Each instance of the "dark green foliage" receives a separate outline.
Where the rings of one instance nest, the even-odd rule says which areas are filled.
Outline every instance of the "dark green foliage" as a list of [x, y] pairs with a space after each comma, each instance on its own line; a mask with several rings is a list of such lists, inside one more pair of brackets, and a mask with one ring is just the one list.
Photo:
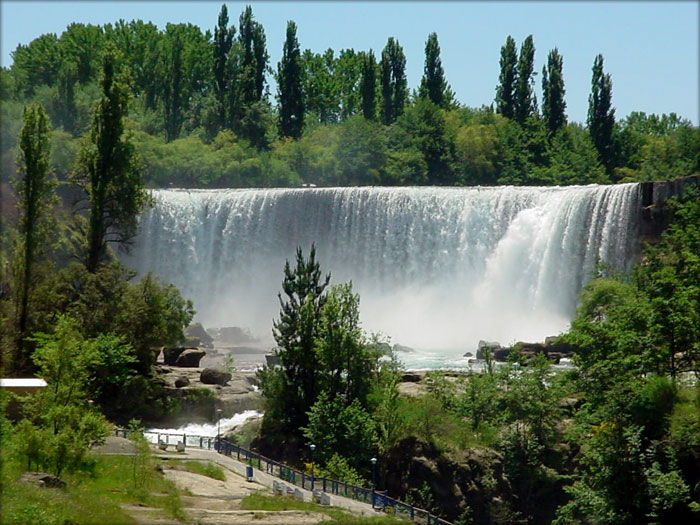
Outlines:
[[428, 98], [431, 102], [440, 107], [445, 107], [451, 103], [452, 96], [451, 91], [444, 77], [444, 72], [440, 57], [440, 49], [436, 33], [431, 33], [428, 38], [425, 48], [425, 62], [424, 71], [419, 90], [419, 97]]
[[372, 185], [381, 183], [384, 179], [383, 170], [386, 164], [387, 152], [387, 143], [384, 131], [378, 123], [357, 115], [346, 120], [340, 124], [336, 153], [336, 157], [338, 164], [338, 179], [337, 184], [342, 186], [351, 185]]
[[302, 89], [302, 70], [299, 44], [296, 35], [297, 28], [293, 21], [288, 21], [282, 59], [278, 64], [277, 75], [279, 110], [279, 123], [280, 135], [284, 137], [299, 138], [304, 127], [304, 118], [305, 106]]
[[[449, 185], [456, 183], [452, 167], [454, 156], [454, 145], [447, 134], [445, 118], [441, 109], [427, 99], [421, 97], [401, 115], [390, 132], [390, 144], [394, 145], [394, 149], [405, 150], [412, 150], [420, 154], [420, 160], [425, 167], [424, 180], [414, 178], [414, 183], [428, 183]], [[402, 177], [406, 175], [400, 173], [395, 173], [394, 177]], [[402, 178], [397, 178], [396, 183], [402, 183]]]
[[283, 295], [279, 293], [280, 307], [280, 319], [274, 322], [273, 335], [278, 346], [277, 353], [281, 367], [276, 370], [264, 370], [261, 383], [270, 417], [286, 423], [292, 431], [306, 425], [307, 413], [315, 402], [319, 391], [319, 372], [314, 348], [315, 340], [318, 336], [321, 310], [326, 301], [325, 291], [330, 279], [330, 274], [322, 278], [320, 267], [316, 259], [315, 247], [313, 245], [306, 260], [300, 247], [297, 251], [295, 268], [291, 267], [287, 260], [284, 270]]
[[566, 124], [566, 115], [565, 113], [566, 103], [564, 99], [565, 91], [562, 71], [563, 67], [563, 58], [558, 52], [557, 47], [549, 52], [547, 65], [543, 67], [542, 78], [543, 101], [542, 103], [543, 117], [546, 123], [550, 136], [554, 135], [561, 128]]
[[228, 69], [229, 52], [231, 49], [235, 32], [235, 28], [229, 26], [229, 22], [227, 6], [223, 4], [218, 18], [218, 22], [214, 32], [213, 53], [213, 72], [215, 93], [218, 104], [219, 126], [221, 128], [225, 127], [227, 121], [226, 102], [227, 91], [232, 88], [229, 84], [227, 75]]
[[54, 83], [58, 74], [60, 50], [58, 44], [58, 39], [55, 34], [43, 34], [26, 45], [19, 45], [12, 53], [15, 90], [23, 95], [33, 95], [37, 87]]
[[58, 91], [57, 110], [61, 124], [64, 130], [69, 133], [74, 134], [76, 130], [75, 128], [77, 115], [77, 110], [75, 98], [75, 89], [78, 78], [78, 71], [76, 63], [66, 59], [61, 65], [58, 76]]
[[365, 119], [370, 120], [376, 119], [377, 106], [376, 101], [377, 89], [376, 85], [377, 75], [377, 66], [373, 51], [370, 50], [368, 54], [364, 57], [362, 64], [361, 91], [361, 95], [362, 113]]
[[515, 96], [516, 82], [518, 75], [517, 52], [515, 40], [509, 35], [501, 49], [500, 60], [500, 67], [499, 84], [496, 90], [496, 104], [497, 112], [509, 119], [515, 117], [516, 100]]
[[49, 141], [50, 125], [43, 107], [35, 104], [25, 107], [23, 114], [23, 126], [20, 134], [18, 164], [20, 175], [13, 185], [19, 200], [18, 244], [15, 249], [15, 259], [13, 263], [15, 344], [18, 369], [29, 365], [25, 341], [30, 332], [31, 318], [29, 303], [39, 280], [37, 267], [47, 253], [54, 231], [55, 223], [52, 209], [58, 201], [55, 194], [56, 180], [49, 165], [50, 146]]
[[605, 167], [607, 172], [611, 173], [614, 166], [615, 156], [615, 146], [612, 139], [615, 122], [615, 110], [612, 106], [612, 83], [610, 75], [603, 72], [603, 56], [599, 54], [595, 57], [593, 68], [591, 93], [589, 97], [589, 105], [587, 123], [592, 140], [598, 152], [600, 161]]
[[534, 70], [534, 56], [535, 50], [532, 35], [529, 35], [523, 42], [521, 46], [517, 67], [517, 78], [515, 83], [514, 96], [514, 119], [522, 125], [526, 123], [528, 119], [536, 114], [537, 108], [536, 97], [534, 93], [534, 80], [533, 76]]
[[381, 105], [382, 122], [386, 125], [390, 125], [403, 113], [407, 100], [408, 91], [407, 86], [407, 81], [405, 72], [406, 60], [403, 50], [396, 39], [391, 36], [382, 52], [380, 67]]
[[135, 235], [138, 215], [148, 201], [148, 194], [145, 192], [133, 145], [125, 135], [124, 123], [129, 97], [128, 86], [123, 82], [118, 69], [116, 52], [108, 48], [103, 58], [102, 97], [96, 109], [90, 135], [84, 139], [78, 158], [74, 179], [87, 194], [89, 203], [85, 261], [86, 266], [92, 273], [107, 258], [107, 243], [125, 244]]

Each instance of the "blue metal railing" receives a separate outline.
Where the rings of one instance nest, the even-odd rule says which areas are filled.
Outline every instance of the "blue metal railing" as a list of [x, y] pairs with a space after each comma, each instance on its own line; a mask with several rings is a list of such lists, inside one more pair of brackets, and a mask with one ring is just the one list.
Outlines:
[[[238, 461], [245, 462], [261, 471], [307, 490], [321, 489], [327, 493], [345, 497], [372, 505], [376, 509], [381, 509], [412, 520], [430, 525], [452, 525], [451, 523], [425, 510], [392, 498], [380, 492], [324, 477], [315, 477], [266, 457], [260, 454], [235, 444], [225, 438], [218, 439], [214, 437], [194, 435], [189, 435], [181, 433], [142, 432], [156, 437], [156, 443], [177, 444], [170, 442], [170, 436], [174, 437], [186, 446], [216, 451], [230, 457], [235, 456]], [[133, 431], [120, 428], [115, 428], [115, 435], [126, 437]]]

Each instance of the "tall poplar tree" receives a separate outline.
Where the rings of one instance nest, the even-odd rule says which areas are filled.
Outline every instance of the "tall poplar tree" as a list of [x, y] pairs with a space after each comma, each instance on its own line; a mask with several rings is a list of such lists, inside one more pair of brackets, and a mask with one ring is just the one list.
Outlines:
[[592, 140], [598, 152], [600, 162], [604, 165], [608, 174], [612, 173], [614, 158], [613, 130], [615, 123], [615, 110], [612, 106], [612, 83], [610, 75], [603, 72], [603, 57], [600, 53], [595, 59], [592, 70], [592, 86], [589, 98], [589, 105], [587, 123]]
[[254, 20], [251, 6], [246, 6], [239, 20], [239, 38], [241, 56], [240, 68], [241, 72], [240, 81], [241, 97], [243, 105], [248, 106], [261, 101], [265, 86], [265, 72], [268, 66], [269, 56], [266, 49], [266, 39], [262, 25]]
[[362, 113], [365, 119], [370, 120], [375, 120], [376, 116], [376, 88], [377, 66], [375, 57], [373, 51], [371, 50], [363, 57], [361, 83], [361, 97]]
[[292, 21], [287, 21], [286, 38], [283, 48], [283, 56], [278, 65], [277, 77], [279, 109], [279, 127], [281, 136], [285, 137], [300, 138], [304, 125], [304, 114], [305, 108], [302, 89], [302, 68], [299, 43], [296, 35], [298, 26]]
[[77, 63], [67, 58], [61, 65], [59, 69], [57, 83], [59, 116], [62, 127], [67, 133], [75, 134], [75, 123], [77, 112], [75, 97], [75, 88], [78, 78]]
[[229, 85], [228, 78], [228, 67], [229, 53], [231, 49], [235, 32], [235, 28], [229, 26], [229, 20], [227, 6], [223, 4], [218, 18], [218, 22], [214, 31], [213, 52], [213, 65], [214, 89], [218, 107], [219, 126], [222, 128], [226, 126], [227, 118], [227, 91], [233, 87]]
[[533, 89], [534, 57], [535, 49], [532, 35], [528, 35], [521, 46], [517, 69], [517, 79], [515, 85], [515, 110], [514, 117], [520, 124], [524, 124], [530, 116], [535, 115], [537, 104]]
[[183, 72], [184, 66], [184, 44], [181, 33], [177, 27], [168, 25], [174, 29], [170, 33], [163, 42], [162, 53], [162, 69], [164, 76], [162, 87], [162, 93], [164, 105], [166, 140], [169, 142], [179, 137], [183, 119], [183, 107], [184, 103], [183, 90], [185, 81]]
[[440, 54], [440, 49], [436, 33], [431, 33], [426, 41], [424, 73], [419, 90], [419, 96], [428, 99], [439, 107], [444, 107], [452, 100], [451, 91], [444, 77], [444, 72], [441, 61]]
[[101, 97], [95, 110], [90, 134], [84, 139], [79, 152], [73, 178], [86, 192], [89, 204], [86, 244], [85, 263], [87, 270], [93, 273], [107, 258], [107, 247], [110, 242], [125, 246], [136, 235], [138, 215], [150, 200], [144, 186], [134, 147], [125, 134], [124, 119], [127, 113], [130, 90], [119, 71], [116, 50], [110, 46], [103, 55], [101, 86]]
[[564, 83], [562, 71], [563, 69], [563, 58], [558, 52], [557, 47], [549, 52], [547, 65], [543, 67], [542, 78], [543, 99], [542, 106], [543, 116], [550, 136], [553, 136], [560, 128], [566, 124], [566, 116], [565, 112], [566, 104], [564, 97], [565, 93]]
[[16, 367], [20, 368], [27, 364], [28, 355], [24, 355], [25, 340], [29, 332], [29, 300], [33, 289], [37, 283], [35, 272], [36, 265], [54, 233], [52, 207], [58, 202], [55, 192], [56, 180], [50, 169], [50, 144], [49, 139], [50, 125], [43, 107], [36, 103], [23, 108], [23, 125], [19, 138], [18, 172], [20, 176], [12, 182], [18, 198], [19, 218], [18, 224], [19, 244], [16, 249], [14, 263], [16, 342], [17, 358]]
[[405, 72], [406, 60], [403, 50], [398, 41], [391, 36], [382, 52], [381, 65], [382, 120], [385, 125], [389, 125], [395, 121], [403, 112], [408, 96], [407, 81]]
[[517, 77], [517, 53], [515, 40], [510, 36], [508, 36], [505, 44], [501, 47], [499, 83], [496, 90], [496, 108], [497, 112], [507, 118], [512, 119], [515, 115], [515, 85]]

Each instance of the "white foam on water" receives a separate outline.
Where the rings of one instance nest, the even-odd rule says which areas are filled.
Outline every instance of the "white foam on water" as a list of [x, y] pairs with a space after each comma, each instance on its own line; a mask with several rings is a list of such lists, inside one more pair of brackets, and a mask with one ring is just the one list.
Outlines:
[[145, 430], [145, 435], [150, 441], [155, 443], [157, 440], [157, 434], [170, 435], [176, 438], [184, 435], [193, 436], [216, 437], [219, 428], [222, 435], [235, 427], [243, 424], [249, 418], [263, 415], [259, 412], [254, 410], [248, 410], [241, 413], [234, 414], [231, 418], [224, 418], [220, 420], [220, 428], [218, 423], [211, 423], [200, 424], [192, 423], [181, 426], [177, 428], [153, 428]]

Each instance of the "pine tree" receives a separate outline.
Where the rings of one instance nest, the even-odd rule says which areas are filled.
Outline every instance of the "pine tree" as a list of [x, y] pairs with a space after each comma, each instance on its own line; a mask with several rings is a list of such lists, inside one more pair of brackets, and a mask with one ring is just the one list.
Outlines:
[[375, 56], [371, 49], [363, 59], [362, 65], [361, 88], [362, 113], [365, 119], [370, 120], [375, 120], [376, 116], [376, 86], [377, 66]]
[[227, 10], [227, 6], [223, 3], [218, 19], [218, 23], [214, 31], [213, 54], [214, 63], [213, 64], [214, 88], [218, 106], [219, 122], [219, 126], [222, 128], [226, 126], [227, 118], [226, 105], [227, 91], [233, 88], [228, 81], [228, 67], [229, 53], [231, 49], [235, 31], [235, 27], [229, 27], [229, 19]]
[[529, 35], [524, 41], [521, 47], [517, 70], [517, 79], [515, 85], [515, 120], [521, 124], [525, 124], [528, 118], [535, 114], [537, 105], [535, 96], [533, 90], [534, 55], [535, 51], [532, 35]]
[[423, 98], [427, 98], [439, 107], [445, 107], [451, 100], [451, 91], [444, 77], [444, 72], [441, 61], [440, 54], [440, 49], [436, 33], [431, 33], [428, 38], [425, 48], [425, 61], [424, 72], [419, 90], [419, 96]]
[[312, 245], [308, 259], [304, 258], [301, 248], [297, 248], [295, 268], [290, 267], [289, 261], [285, 262], [283, 286], [284, 297], [279, 293], [280, 309], [280, 319], [273, 324], [273, 335], [278, 346], [277, 353], [283, 374], [282, 382], [284, 391], [282, 397], [285, 405], [284, 418], [291, 423], [291, 428], [297, 429], [307, 422], [307, 413], [315, 401], [318, 393], [318, 366], [315, 349], [322, 309], [327, 299], [326, 290], [330, 280], [330, 273], [322, 278], [320, 266], [316, 259], [316, 248]]
[[553, 136], [560, 128], [566, 124], [566, 116], [565, 112], [566, 104], [564, 97], [565, 91], [562, 71], [563, 67], [563, 58], [558, 52], [557, 47], [549, 52], [547, 66], [543, 67], [542, 87], [543, 91], [543, 101], [542, 106], [543, 116], [550, 136]]
[[302, 70], [299, 43], [296, 36], [297, 26], [293, 21], [289, 21], [287, 25], [285, 42], [283, 48], [283, 55], [278, 67], [277, 75], [279, 110], [279, 127], [281, 136], [285, 137], [300, 138], [304, 125], [304, 114], [305, 108], [302, 91]]
[[513, 119], [515, 115], [515, 85], [517, 77], [517, 57], [515, 40], [509, 35], [501, 49], [499, 84], [497, 87], [496, 104], [497, 112], [507, 118]]
[[127, 113], [130, 89], [119, 72], [116, 50], [111, 47], [104, 52], [101, 84], [102, 94], [95, 110], [91, 131], [81, 145], [73, 178], [83, 189], [87, 195], [89, 203], [85, 263], [87, 270], [94, 273], [100, 264], [107, 259], [107, 245], [113, 242], [125, 247], [136, 233], [138, 215], [149, 201], [148, 194], [144, 188], [141, 171], [137, 161], [134, 146], [125, 135], [124, 118]]
[[23, 108], [23, 125], [19, 138], [18, 172], [20, 176], [12, 182], [18, 198], [19, 216], [18, 226], [19, 234], [19, 245], [16, 251], [14, 264], [16, 339], [16, 347], [18, 354], [17, 367], [21, 368], [27, 364], [28, 358], [23, 352], [25, 339], [29, 333], [29, 299], [36, 284], [35, 269], [38, 260], [55, 234], [52, 230], [53, 221], [52, 208], [57, 202], [55, 191], [57, 182], [50, 169], [50, 144], [49, 139], [50, 125], [43, 107], [37, 103]]
[[610, 75], [603, 72], [603, 56], [600, 54], [595, 57], [593, 68], [591, 93], [589, 97], [589, 105], [587, 123], [592, 140], [598, 152], [599, 158], [609, 175], [612, 171], [614, 160], [613, 128], [615, 124], [614, 109], [611, 104], [612, 92], [612, 83]]
[[389, 125], [395, 121], [403, 112], [406, 104], [408, 94], [406, 74], [405, 75], [406, 59], [403, 50], [398, 41], [391, 36], [382, 52], [381, 67], [382, 116], [384, 125]]

